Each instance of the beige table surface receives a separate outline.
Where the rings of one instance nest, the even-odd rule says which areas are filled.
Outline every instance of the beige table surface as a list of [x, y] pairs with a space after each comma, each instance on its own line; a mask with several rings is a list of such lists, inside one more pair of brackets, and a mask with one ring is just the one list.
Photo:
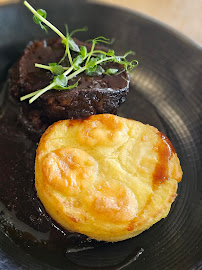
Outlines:
[[[156, 19], [169, 25], [180, 32], [184, 34], [200, 45], [202, 46], [202, 0], [88, 0], [91, 2], [99, 2], [128, 8], [132, 10], [135, 10], [142, 13], [150, 16]], [[19, 0], [0, 0], [0, 5], [7, 3], [19, 2]], [[55, 1], [51, 0], [49, 1]]]

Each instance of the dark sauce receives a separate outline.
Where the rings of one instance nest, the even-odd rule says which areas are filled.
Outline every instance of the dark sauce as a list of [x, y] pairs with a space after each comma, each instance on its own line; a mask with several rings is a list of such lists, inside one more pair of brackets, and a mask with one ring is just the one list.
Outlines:
[[[69, 262], [69, 254], [96, 248], [104, 247], [110, 243], [93, 240], [84, 235], [70, 232], [64, 229], [51, 218], [46, 212], [43, 206], [37, 196], [34, 184], [34, 169], [35, 155], [39, 140], [41, 134], [37, 134], [23, 124], [20, 118], [20, 109], [10, 98], [6, 97], [0, 112], [0, 194], [0, 230], [18, 245], [23, 248], [32, 255], [41, 258], [47, 257], [47, 261], [51, 264], [51, 260], [54, 260], [54, 255], [59, 261], [61, 257]], [[137, 259], [143, 250], [139, 249], [132, 252], [124, 261], [110, 269], [120, 269]], [[54, 254], [53, 258], [50, 254]], [[7, 91], [6, 87], [4, 90]]]
[[34, 169], [35, 155], [39, 139], [39, 136], [37, 136], [28, 130], [22, 124], [18, 117], [20, 113], [19, 108], [8, 99], [1, 112], [0, 119], [0, 170], [1, 174], [0, 179], [0, 197], [1, 229], [5, 229], [8, 235], [16, 241], [25, 246], [29, 243], [31, 245], [48, 246], [48, 248], [59, 248], [65, 250], [76, 248], [80, 249], [84, 247], [88, 248], [102, 245], [102, 243], [92, 240], [90, 240], [85, 236], [78, 234], [68, 232], [55, 223], [45, 211], [40, 201], [37, 196], [34, 184]]

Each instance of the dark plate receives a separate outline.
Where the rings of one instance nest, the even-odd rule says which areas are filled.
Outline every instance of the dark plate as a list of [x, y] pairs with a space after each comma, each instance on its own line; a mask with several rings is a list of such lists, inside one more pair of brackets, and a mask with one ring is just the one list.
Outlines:
[[[131, 49], [136, 51], [136, 56], [139, 61], [139, 66], [131, 74], [131, 87], [127, 100], [121, 107], [118, 114], [144, 122], [155, 126], [170, 138], [179, 156], [184, 173], [182, 181], [179, 185], [178, 196], [172, 207], [170, 214], [166, 219], [159, 222], [147, 231], [132, 239], [113, 244], [93, 243], [86, 244], [87, 240], [79, 244], [71, 240], [71, 247], [67, 247], [69, 252], [65, 255], [64, 250], [56, 249], [53, 253], [42, 239], [45, 249], [38, 244], [40, 237], [50, 238], [50, 234], [46, 230], [37, 234], [41, 227], [36, 227], [36, 220], [37, 214], [33, 208], [33, 215], [26, 214], [26, 209], [34, 207], [35, 203], [38, 205], [34, 188], [26, 189], [26, 181], [33, 181], [34, 177], [33, 167], [36, 142], [19, 128], [16, 118], [17, 112], [14, 105], [5, 101], [0, 121], [0, 187], [1, 199], [6, 207], [1, 202], [0, 207], [0, 269], [39, 269], [118, 269], [191, 270], [202, 269], [202, 147], [201, 143], [202, 125], [202, 50], [192, 42], [179, 34], [141, 15], [126, 10], [78, 1], [71, 1], [59, 0], [55, 1], [41, 0], [39, 6], [39, 1], [29, 1], [37, 8], [44, 8], [48, 13], [48, 18], [62, 30], [66, 22], [73, 29], [87, 25], [89, 29], [88, 33], [82, 33], [79, 37], [83, 40], [101, 35], [115, 38], [116, 42], [112, 47], [121, 54]], [[8, 69], [20, 55], [28, 41], [44, 37], [45, 33], [36, 25], [32, 22], [32, 14], [21, 4], [0, 7], [0, 76], [1, 86], [5, 82]], [[86, 246], [97, 246], [97, 248], [78, 251]], [[59, 228], [54, 228], [54, 232], [58, 231], [58, 235], [62, 234]], [[55, 239], [52, 235], [52, 244], [57, 246]], [[3, 100], [3, 87], [1, 93], [1, 104]], [[29, 192], [34, 194], [31, 202]], [[20, 211], [25, 213], [21, 219]], [[50, 36], [54, 35], [49, 30]], [[48, 218], [44, 213], [43, 218]]]

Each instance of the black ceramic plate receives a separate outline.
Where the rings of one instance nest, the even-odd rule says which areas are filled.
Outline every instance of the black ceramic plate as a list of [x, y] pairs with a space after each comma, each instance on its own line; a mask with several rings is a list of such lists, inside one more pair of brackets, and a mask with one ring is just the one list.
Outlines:
[[[27, 43], [31, 40], [44, 37], [45, 33], [34, 24], [30, 12], [21, 4], [2, 6], [0, 10], [0, 70], [1, 92], [0, 145], [0, 240], [0, 269], [39, 269], [130, 269], [181, 270], [202, 269], [202, 176], [201, 172], [202, 150], [201, 142], [202, 126], [202, 52], [199, 47], [177, 33], [139, 14], [124, 10], [85, 2], [59, 0], [55, 1], [43, 0], [39, 1], [29, 1], [37, 8], [44, 8], [48, 13], [48, 18], [62, 30], [65, 22], [73, 29], [87, 25], [89, 29], [88, 33], [82, 33], [79, 37], [84, 40], [101, 35], [109, 37], [114, 37], [116, 41], [112, 47], [119, 53], [134, 50], [140, 65], [131, 73], [131, 83], [130, 92], [125, 103], [120, 108], [118, 114], [126, 117], [135, 119], [155, 126], [170, 138], [179, 156], [184, 173], [182, 181], [179, 185], [178, 196], [172, 207], [170, 214], [166, 219], [159, 222], [147, 231], [132, 239], [112, 244], [91, 242], [87, 239], [61, 231], [58, 225], [52, 223], [37, 200], [33, 185], [34, 173], [33, 169], [35, 152], [38, 139], [34, 139], [20, 127], [15, 106], [7, 100], [5, 92], [5, 82], [9, 67], [17, 60]], [[68, 239], [64, 242], [64, 233]]]

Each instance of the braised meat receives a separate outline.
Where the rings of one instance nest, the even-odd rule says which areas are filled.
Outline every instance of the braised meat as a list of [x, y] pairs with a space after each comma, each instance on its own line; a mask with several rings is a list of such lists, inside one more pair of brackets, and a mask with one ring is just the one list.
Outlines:
[[[60, 38], [46, 40], [34, 41], [28, 45], [19, 61], [11, 68], [9, 81], [11, 94], [17, 102], [21, 105], [25, 121], [36, 129], [40, 129], [44, 124], [48, 125], [58, 120], [65, 119], [74, 119], [85, 118], [93, 114], [111, 113], [115, 113], [120, 104], [124, 102], [129, 89], [129, 77], [126, 71], [123, 71], [123, 67], [121, 64], [113, 63], [107, 63], [102, 66], [105, 68], [117, 68], [120, 72], [116, 75], [108, 75], [104, 74], [100, 76], [88, 76], [83, 73], [74, 78], [68, 82], [70, 85], [75, 83], [80, 78], [78, 86], [70, 90], [51, 90], [45, 93], [30, 105], [27, 100], [22, 102], [19, 101], [20, 97], [27, 94], [43, 88], [49, 84], [53, 79], [51, 72], [35, 67], [35, 63], [39, 63], [47, 65], [50, 63], [57, 62], [61, 59], [64, 54], [64, 46], [61, 42]], [[75, 42], [80, 46], [85, 45], [89, 51], [92, 45], [75, 39]], [[106, 49], [97, 45], [97, 49]], [[68, 62], [61, 64], [67, 66]]]

